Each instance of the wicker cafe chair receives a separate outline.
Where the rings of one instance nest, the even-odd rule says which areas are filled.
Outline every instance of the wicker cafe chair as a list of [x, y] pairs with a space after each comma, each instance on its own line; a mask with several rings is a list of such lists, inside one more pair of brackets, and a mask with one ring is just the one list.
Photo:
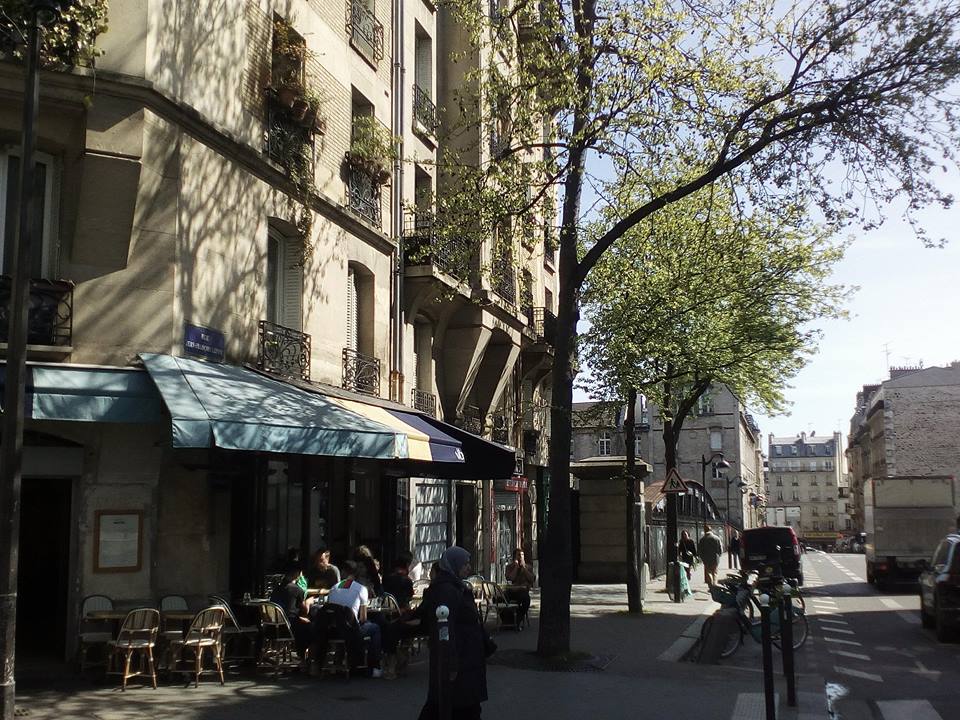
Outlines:
[[485, 623], [488, 617], [490, 609], [490, 604], [488, 595], [486, 591], [486, 580], [480, 575], [474, 575], [466, 578], [465, 582], [472, 588], [476, 605], [482, 621]]
[[276, 677], [282, 669], [289, 669], [297, 667], [298, 663], [295, 655], [295, 642], [292, 629], [283, 609], [275, 603], [266, 602], [259, 605], [260, 619], [261, 649], [257, 661], [257, 669], [272, 669]]
[[171, 641], [170, 648], [171, 659], [170, 664], [171, 671], [177, 671], [177, 664], [188, 662], [186, 655], [192, 652], [193, 668], [178, 670], [186, 674], [193, 674], [195, 688], [199, 683], [199, 677], [205, 672], [212, 672], [203, 670], [203, 658], [205, 651], [209, 651], [214, 661], [214, 670], [219, 676], [220, 684], [224, 685], [224, 678], [221, 657], [221, 635], [227, 612], [222, 606], [213, 606], [200, 611], [194, 618], [185, 636], [180, 639]]
[[[102, 595], [91, 595], [84, 598], [81, 603], [78, 630], [78, 646], [80, 671], [83, 672], [88, 666], [104, 665], [107, 660], [106, 648], [113, 637], [109, 621], [90, 617], [90, 613], [101, 611], [111, 611], [115, 608], [112, 601], [109, 597]], [[95, 662], [90, 662], [89, 655], [90, 648], [100, 648], [100, 659]]]
[[[209, 595], [208, 600], [211, 605], [220, 606], [224, 608], [227, 618], [222, 631], [223, 642], [221, 648], [222, 659], [232, 666], [242, 661], [252, 660], [256, 659], [256, 646], [260, 631], [259, 626], [241, 626], [228, 600], [218, 595]], [[245, 654], [240, 651], [245, 648], [247, 652]]]
[[484, 585], [484, 591], [488, 598], [488, 610], [493, 610], [496, 614], [498, 621], [498, 629], [510, 627], [519, 631], [522, 627], [522, 619], [520, 615], [519, 603], [507, 599], [501, 586], [497, 582], [487, 581]]
[[398, 602], [395, 596], [389, 593], [383, 593], [372, 601], [369, 609], [374, 609], [380, 612], [386, 622], [392, 622], [398, 620], [402, 613]]
[[178, 595], [167, 595], [160, 598], [159, 608], [161, 615], [161, 622], [160, 637], [167, 642], [171, 642], [182, 638], [184, 634], [181, 621], [176, 621], [172, 622], [163, 616], [165, 612], [183, 612], [189, 609], [186, 599], [182, 596]]
[[[128, 679], [148, 672], [151, 678], [153, 689], [157, 688], [156, 670], [154, 662], [153, 649], [156, 644], [160, 621], [159, 611], [151, 608], [140, 608], [129, 612], [123, 622], [117, 638], [108, 642], [110, 653], [107, 674], [122, 674], [122, 690], [125, 690]], [[134, 653], [139, 653], [139, 669], [131, 673], [131, 661]], [[120, 655], [123, 656], [123, 671], [113, 668]]]

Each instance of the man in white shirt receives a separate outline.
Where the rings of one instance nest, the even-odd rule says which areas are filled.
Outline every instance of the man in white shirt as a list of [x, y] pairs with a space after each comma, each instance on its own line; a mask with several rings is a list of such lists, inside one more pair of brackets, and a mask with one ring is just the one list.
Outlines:
[[372, 677], [377, 678], [383, 677], [380, 667], [381, 641], [381, 627], [367, 618], [367, 609], [369, 602], [368, 589], [354, 578], [358, 568], [354, 562], [348, 560], [341, 569], [346, 576], [330, 590], [326, 603], [349, 607], [358, 621], [361, 638], [369, 638], [368, 663], [372, 670]]

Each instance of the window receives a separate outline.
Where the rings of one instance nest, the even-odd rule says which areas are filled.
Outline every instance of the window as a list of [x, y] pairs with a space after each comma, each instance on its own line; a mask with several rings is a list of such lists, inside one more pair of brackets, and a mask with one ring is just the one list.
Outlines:
[[826, 460], [824, 464], [825, 469], [829, 470], [833, 470], [834, 468], [834, 464], [832, 460]]
[[374, 276], [367, 268], [358, 263], [349, 263], [347, 275], [347, 323], [346, 334], [347, 348], [368, 356], [374, 356]]
[[710, 429], [710, 449], [714, 451], [718, 451], [722, 449], [722, 431], [717, 429]]
[[415, 73], [413, 93], [413, 109], [414, 129], [432, 136], [436, 130], [437, 119], [436, 108], [433, 102], [433, 49], [432, 39], [420, 25], [416, 22], [415, 33]]
[[776, 455], [779, 456], [782, 454], [782, 447], [780, 446], [775, 446], [774, 449]]
[[799, 481], [797, 478], [793, 478], [792, 483], [793, 486], [799, 486]]
[[816, 471], [817, 469], [817, 464], [816, 460], [811, 460], [809, 463], [809, 470], [812, 471]]
[[696, 407], [696, 415], [710, 415], [715, 413], [714, 405], [714, 399], [709, 391], [698, 399]]
[[635, 448], [634, 450], [636, 459], [642, 457], [642, 438], [640, 434], [635, 431]]
[[[32, 243], [29, 274], [32, 279], [56, 276], [56, 234], [57, 200], [54, 159], [43, 153], [36, 153], [35, 175], [36, 199], [35, 206], [34, 229], [40, 241]], [[2, 259], [2, 274], [10, 274], [12, 270], [12, 257], [19, 210], [17, 200], [20, 172], [20, 156], [12, 150], [0, 149], [0, 255]]]
[[[817, 507], [813, 507], [812, 509], [811, 507], [811, 513], [814, 517], [819, 515], [819, 510]], [[811, 498], [812, 501], [815, 498]]]
[[[546, 310], [552, 313], [554, 312], [553, 308], [554, 308], [553, 292], [548, 288], [544, 288], [544, 306]], [[646, 413], [644, 410], [641, 414], [640, 420], [641, 424], [648, 424]]]
[[847, 530], [851, 530], [852, 528], [852, 519], [848, 518], [846, 518], [844, 522], [845, 522], [845, 529]]
[[810, 485], [814, 486], [818, 485], [818, 481], [816, 477], [817, 476], [813, 476], [810, 481]]
[[358, 344], [358, 310], [356, 277], [353, 267], [348, 267], [348, 273], [347, 284], [346, 347], [351, 350], [356, 351]]
[[611, 432], [604, 430], [599, 433], [598, 442], [598, 456], [609, 456], [611, 453], [612, 440], [611, 439]]
[[817, 521], [813, 521], [812, 524], [812, 528], [814, 531], [818, 531], [819, 529], [819, 522]]
[[777, 498], [779, 501], [783, 501], [783, 493], [782, 491], [778, 491], [777, 496]]
[[827, 525], [827, 529], [830, 530], [835, 530], [835, 522], [833, 521], [828, 521]]
[[302, 250], [301, 241], [287, 237], [273, 227], [268, 229], [266, 265], [266, 320], [275, 324], [299, 331], [302, 327], [302, 267], [299, 261]]
[[799, 501], [799, 491], [795, 490], [793, 492], [793, 500], [795, 501]]
[[791, 454], [795, 456], [798, 454], [798, 449], [796, 445], [792, 445], [794, 446], [791, 446]]
[[782, 479], [778, 479], [776, 484], [778, 487], [782, 487], [783, 486], [783, 482]]

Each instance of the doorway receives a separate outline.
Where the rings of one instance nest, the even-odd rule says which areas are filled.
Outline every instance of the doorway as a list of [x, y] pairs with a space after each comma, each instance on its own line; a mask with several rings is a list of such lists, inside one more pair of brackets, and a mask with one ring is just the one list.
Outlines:
[[61, 661], [65, 658], [69, 590], [72, 481], [67, 478], [33, 478], [22, 481], [19, 547], [16, 641], [18, 668], [24, 661]]

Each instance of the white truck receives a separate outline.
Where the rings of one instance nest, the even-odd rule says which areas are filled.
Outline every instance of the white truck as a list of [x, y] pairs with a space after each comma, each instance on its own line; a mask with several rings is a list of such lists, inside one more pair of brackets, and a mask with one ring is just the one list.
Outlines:
[[915, 581], [941, 539], [957, 526], [957, 492], [955, 479], [951, 476], [891, 476], [866, 480], [864, 487], [865, 554], [867, 581], [882, 588], [898, 581]]

